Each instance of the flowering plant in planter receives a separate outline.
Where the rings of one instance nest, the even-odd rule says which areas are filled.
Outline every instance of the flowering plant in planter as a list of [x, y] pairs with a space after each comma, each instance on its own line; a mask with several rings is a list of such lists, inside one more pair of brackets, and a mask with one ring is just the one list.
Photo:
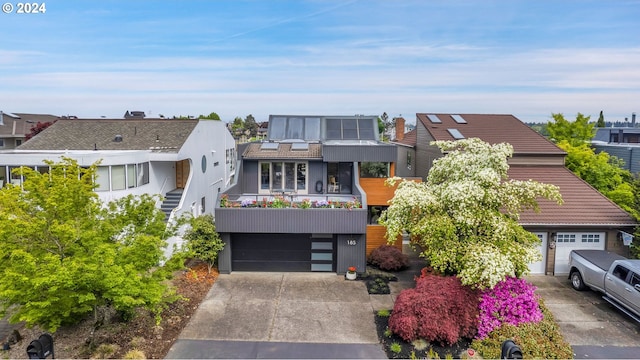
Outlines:
[[356, 267], [354, 266], [350, 266], [348, 269], [348, 273], [352, 274], [356, 273]]
[[223, 194], [220, 199], [220, 207], [228, 207], [229, 205], [228, 196], [227, 194]]
[[300, 208], [305, 209], [306, 209], [310, 208], [312, 204], [311, 203], [310, 199], [306, 199], [306, 197], [300, 204]]

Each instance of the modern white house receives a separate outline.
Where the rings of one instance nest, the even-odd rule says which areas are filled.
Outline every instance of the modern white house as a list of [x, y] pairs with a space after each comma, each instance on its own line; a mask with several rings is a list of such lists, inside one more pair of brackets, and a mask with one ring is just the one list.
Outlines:
[[61, 119], [14, 150], [0, 151], [0, 180], [4, 183], [20, 184], [23, 180], [19, 174], [12, 174], [11, 170], [21, 166], [27, 166], [44, 172], [49, 170], [44, 160], [59, 161], [65, 156], [74, 159], [83, 167], [99, 162], [96, 193], [105, 202], [133, 194], [161, 194], [165, 200], [157, 205], [167, 214], [167, 222], [188, 212], [196, 216], [213, 212], [218, 193], [223, 191], [235, 182], [236, 160], [235, 142], [224, 122], [211, 120], [137, 119]]

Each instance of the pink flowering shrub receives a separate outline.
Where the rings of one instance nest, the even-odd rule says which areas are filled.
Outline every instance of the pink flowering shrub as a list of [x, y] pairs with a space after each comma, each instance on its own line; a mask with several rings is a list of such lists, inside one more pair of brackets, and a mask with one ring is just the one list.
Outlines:
[[416, 279], [416, 287], [404, 290], [399, 294], [388, 322], [390, 330], [407, 341], [412, 341], [419, 338], [448, 345], [452, 345], [462, 338], [472, 338], [476, 333], [478, 310], [478, 291], [462, 285], [457, 277], [449, 276], [439, 276], [423, 272], [422, 276]]
[[541, 321], [543, 317], [538, 301], [538, 297], [535, 293], [536, 287], [528, 283], [524, 279], [520, 279], [513, 277], [508, 277], [500, 282], [492, 289], [487, 289], [482, 293], [479, 305], [480, 315], [478, 321], [478, 328], [477, 339], [483, 339], [490, 333], [504, 324], [509, 324], [515, 326], [524, 323], [536, 323]]

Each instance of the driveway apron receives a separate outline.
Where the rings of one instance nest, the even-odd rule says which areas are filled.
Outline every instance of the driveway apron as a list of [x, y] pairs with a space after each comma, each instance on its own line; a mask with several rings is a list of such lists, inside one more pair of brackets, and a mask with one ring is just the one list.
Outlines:
[[372, 309], [364, 283], [360, 281], [347, 281], [341, 276], [335, 274], [305, 273], [277, 273], [235, 272], [228, 275], [220, 275], [206, 298], [202, 303], [191, 321], [179, 336], [183, 339], [295, 342], [332, 343], [378, 343]]

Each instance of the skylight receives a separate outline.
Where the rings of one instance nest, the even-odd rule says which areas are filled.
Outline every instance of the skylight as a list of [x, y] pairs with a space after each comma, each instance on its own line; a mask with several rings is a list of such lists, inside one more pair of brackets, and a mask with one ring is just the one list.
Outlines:
[[465, 138], [458, 129], [447, 129], [447, 130], [453, 138], [457, 140]]
[[433, 123], [441, 123], [441, 121], [436, 115], [432, 114], [427, 114], [428, 119]]
[[309, 149], [308, 143], [304, 142], [299, 142], [301, 143], [295, 142], [297, 143], [292, 143], [291, 150], [298, 151], [305, 151]]
[[451, 115], [455, 122], [459, 124], [465, 124], [468, 122], [460, 115]]
[[277, 150], [279, 145], [278, 143], [274, 143], [266, 142], [261, 144], [261, 150]]

